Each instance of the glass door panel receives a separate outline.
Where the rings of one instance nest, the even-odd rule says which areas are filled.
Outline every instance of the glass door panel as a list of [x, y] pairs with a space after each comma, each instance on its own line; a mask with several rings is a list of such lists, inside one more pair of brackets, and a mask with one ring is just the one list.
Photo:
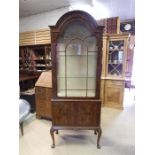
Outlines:
[[[88, 55], [88, 77], [96, 77], [96, 69], [97, 65], [96, 67], [97, 61], [96, 55]], [[97, 53], [95, 52], [94, 52], [95, 54]]]
[[114, 41], [110, 41], [109, 44], [109, 48], [108, 63], [108, 75], [113, 76], [122, 76], [123, 68], [123, 60], [124, 54], [123, 56], [124, 52], [124, 40], [116, 40]]
[[61, 97], [65, 96], [66, 97], [94, 97], [95, 95], [96, 83], [96, 69], [97, 59], [96, 54], [97, 56], [96, 38], [90, 34], [90, 33], [83, 23], [79, 22], [74, 22], [67, 27], [62, 36], [58, 39], [57, 48], [57, 66], [58, 70], [57, 75], [57, 83], [58, 81], [57, 90], [57, 95]]

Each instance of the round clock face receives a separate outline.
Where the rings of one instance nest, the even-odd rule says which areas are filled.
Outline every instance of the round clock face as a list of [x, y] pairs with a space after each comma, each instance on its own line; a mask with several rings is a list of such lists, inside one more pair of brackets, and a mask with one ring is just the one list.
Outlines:
[[126, 24], [124, 27], [125, 30], [130, 30], [132, 26], [130, 25], [132, 24]]

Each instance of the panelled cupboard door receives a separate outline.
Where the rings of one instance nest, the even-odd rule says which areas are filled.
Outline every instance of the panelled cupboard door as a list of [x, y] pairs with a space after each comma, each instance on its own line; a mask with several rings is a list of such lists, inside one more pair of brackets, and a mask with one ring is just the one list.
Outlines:
[[114, 108], [123, 109], [123, 104], [124, 88], [124, 81], [115, 81], [109, 80], [108, 82], [108, 79], [105, 83], [105, 96], [104, 94], [105, 99], [104, 102], [105, 100], [104, 104], [106, 107], [110, 107]]
[[57, 101], [59, 102], [54, 101], [52, 104], [52, 112], [53, 110], [52, 116], [54, 117], [53, 122], [56, 126], [79, 126], [83, 127], [84, 126], [99, 126], [100, 120], [100, 106], [101, 106], [99, 102], [81, 101]]

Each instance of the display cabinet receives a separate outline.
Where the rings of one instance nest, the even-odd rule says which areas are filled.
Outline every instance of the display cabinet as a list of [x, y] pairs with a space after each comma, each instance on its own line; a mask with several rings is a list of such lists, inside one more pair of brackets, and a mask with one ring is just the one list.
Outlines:
[[53, 142], [52, 148], [56, 146], [55, 145], [54, 132], [60, 130], [66, 129], [81, 130], [93, 130], [98, 134], [97, 143], [97, 147], [100, 148], [99, 142], [101, 134], [100, 120], [101, 102], [99, 98], [100, 94], [100, 79], [101, 73], [102, 43], [103, 27], [97, 25], [96, 21], [89, 14], [82, 11], [73, 11], [67, 13], [60, 18], [55, 26], [50, 26], [51, 31], [52, 53], [52, 68], [53, 66], [52, 75], [52, 97], [51, 101], [52, 107], [52, 121], [51, 134]]
[[126, 58], [127, 46], [127, 42], [128, 34], [127, 36], [123, 35], [112, 35], [108, 37], [107, 48], [107, 58], [106, 75], [109, 77], [124, 77], [125, 75], [125, 68]]
[[[106, 49], [104, 46], [103, 51], [103, 55], [104, 55], [102, 64], [103, 64], [102, 72], [102, 76], [101, 78], [103, 86], [102, 87], [101, 97], [102, 101], [103, 104], [108, 107], [123, 109], [123, 102], [125, 82], [126, 64], [127, 51], [128, 39], [129, 34], [116, 34], [114, 35], [106, 35], [103, 40], [104, 40], [103, 43], [106, 44]], [[105, 71], [104, 69], [105, 67]]]
[[19, 50], [19, 69], [20, 73], [38, 73], [51, 69], [51, 47], [48, 45], [39, 45], [37, 46], [21, 46]]

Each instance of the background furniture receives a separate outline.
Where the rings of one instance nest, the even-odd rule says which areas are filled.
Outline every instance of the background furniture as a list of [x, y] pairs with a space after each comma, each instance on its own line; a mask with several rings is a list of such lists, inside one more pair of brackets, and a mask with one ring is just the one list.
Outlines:
[[135, 35], [133, 34], [129, 36], [128, 46], [127, 51], [126, 66], [126, 70], [125, 75], [126, 73], [125, 78], [126, 76], [125, 83], [126, 88], [134, 88], [135, 86], [134, 87], [132, 79], [133, 75], [132, 77], [133, 69], [133, 64], [134, 54], [135, 40]]
[[96, 21], [88, 13], [81, 11], [74, 11], [67, 13], [60, 18], [55, 26], [50, 26], [51, 31], [52, 55], [53, 60], [52, 63], [52, 100], [51, 98], [52, 106], [52, 121], [51, 134], [53, 141], [52, 147], [56, 147], [55, 146], [54, 132], [60, 130], [66, 129], [70, 129], [93, 130], [98, 133], [97, 143], [97, 147], [100, 148], [99, 142], [101, 134], [100, 121], [101, 106], [100, 95], [100, 81], [101, 73], [102, 43], [103, 27], [97, 25]]
[[52, 109], [51, 104], [52, 88], [52, 84], [51, 69], [50, 71], [42, 72], [37, 81], [35, 85], [35, 96], [36, 112], [36, 116], [37, 118], [41, 118], [44, 117], [42, 118], [52, 119], [52, 115], [51, 113]]
[[128, 38], [129, 34], [110, 34], [112, 35], [108, 35], [104, 36], [103, 41], [103, 49], [102, 68], [102, 78], [101, 76], [102, 81], [102, 85], [101, 96], [102, 102], [104, 105], [104, 106], [116, 108], [121, 109], [123, 109], [123, 102], [125, 83], [125, 79], [126, 59], [127, 52]]
[[19, 122], [21, 130], [22, 136], [24, 133], [23, 128], [23, 124], [27, 116], [29, 115], [30, 111], [30, 106], [29, 102], [23, 99], [19, 99]]
[[19, 57], [19, 69], [20, 73], [34, 74], [35, 74], [51, 69], [51, 50], [50, 45], [39, 45], [35, 46], [20, 46]]
[[99, 25], [105, 26], [104, 27], [104, 32], [102, 33], [107, 34], [119, 34], [120, 32], [120, 18], [118, 17], [110, 17], [112, 18], [108, 18], [102, 19], [97, 21]]
[[132, 79], [133, 65], [134, 52], [135, 42], [135, 21], [136, 20], [133, 19], [129, 20], [121, 21], [120, 25], [120, 29], [121, 33], [125, 33], [128, 32], [130, 34], [128, 44], [127, 52], [126, 67], [126, 72], [125, 87], [130, 89], [131, 88], [135, 88], [135, 85], [134, 87]]
[[37, 45], [43, 45], [50, 44], [50, 30], [46, 28], [47, 29], [42, 29], [33, 31], [21, 32], [19, 35], [19, 45], [22, 46]]
[[20, 89], [21, 93], [23, 91], [25, 91], [34, 87], [36, 80], [37, 82], [38, 76], [39, 75], [34, 75], [24, 74], [20, 74], [19, 77], [19, 81]]

